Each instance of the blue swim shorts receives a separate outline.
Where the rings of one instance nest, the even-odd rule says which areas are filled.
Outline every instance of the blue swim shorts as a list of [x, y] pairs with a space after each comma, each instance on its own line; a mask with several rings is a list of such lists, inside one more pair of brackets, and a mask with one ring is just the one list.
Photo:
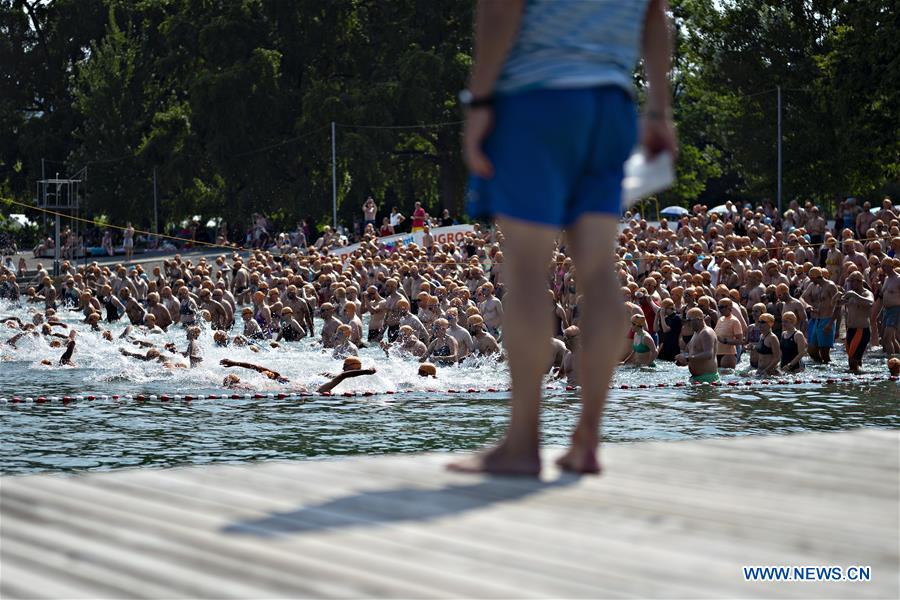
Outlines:
[[494, 165], [494, 176], [489, 179], [470, 177], [467, 211], [470, 217], [481, 218], [499, 215], [550, 226], [570, 226], [583, 214], [594, 213], [617, 216], [621, 214], [623, 167], [635, 145], [637, 136], [637, 119], [635, 105], [630, 95], [617, 85], [596, 88], [572, 89], [540, 89], [497, 97], [495, 105], [495, 127], [484, 142], [484, 150]]
[[900, 323], [900, 306], [889, 307], [884, 308], [883, 325], [886, 328], [897, 328]]
[[808, 343], [811, 346], [823, 348], [831, 348], [834, 346], [835, 334], [835, 328], [833, 323], [830, 331], [826, 332], [825, 327], [831, 319], [825, 318], [818, 318], [816, 319], [810, 319], [808, 323], [807, 334]]

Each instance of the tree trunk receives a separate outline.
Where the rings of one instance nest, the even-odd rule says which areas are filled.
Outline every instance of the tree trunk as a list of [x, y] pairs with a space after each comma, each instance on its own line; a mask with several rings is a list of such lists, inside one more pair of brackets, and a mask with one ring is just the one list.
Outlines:
[[440, 197], [442, 208], [449, 210], [451, 215], [457, 218], [462, 215], [464, 208], [464, 201], [466, 186], [466, 172], [462, 162], [459, 141], [459, 132], [451, 129], [442, 129], [438, 136], [437, 147], [439, 166]]

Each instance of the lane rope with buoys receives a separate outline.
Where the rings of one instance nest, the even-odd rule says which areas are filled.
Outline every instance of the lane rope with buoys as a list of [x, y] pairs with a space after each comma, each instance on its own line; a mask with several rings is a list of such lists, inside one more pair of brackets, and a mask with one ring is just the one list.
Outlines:
[[[511, 392], [512, 388], [487, 387], [487, 388], [406, 390], [323, 392], [298, 391], [294, 392], [259, 392], [227, 390], [210, 394], [86, 394], [55, 396], [13, 395], [9, 397], [0, 397], [0, 404], [69, 404], [75, 402], [111, 401], [118, 402], [188, 402], [211, 400], [290, 400], [320, 397], [368, 397], [384, 395], [400, 396], [422, 394], [449, 396], [494, 394]], [[730, 388], [795, 386], [817, 384], [864, 384], [900, 380], [897, 376], [876, 376], [867, 377], [835, 376], [825, 378], [795, 379], [786, 378], [757, 380], [737, 380], [709, 382], [678, 382], [653, 384], [643, 383], [632, 384], [626, 383], [610, 385], [610, 390], [645, 390], [667, 388], [702, 387], [707, 388], [715, 387]], [[580, 390], [580, 386], [565, 385], [561, 386], [545, 385], [545, 391], [571, 392]]]

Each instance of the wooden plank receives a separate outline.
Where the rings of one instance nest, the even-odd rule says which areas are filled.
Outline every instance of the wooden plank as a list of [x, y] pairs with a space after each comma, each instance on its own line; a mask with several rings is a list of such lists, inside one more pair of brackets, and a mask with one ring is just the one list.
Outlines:
[[[598, 531], [583, 534], [582, 528], [562, 527], [540, 527], [540, 514], [522, 515], [518, 505], [505, 504], [493, 510], [470, 511], [455, 520], [450, 532], [445, 518], [439, 523], [427, 522], [421, 525], [441, 534], [434, 542], [452, 543], [454, 533], [465, 536], [477, 536], [485, 543], [498, 543], [497, 552], [502, 552], [506, 546], [539, 541], [542, 549], [560, 561], [577, 561], [579, 556], [595, 556], [599, 558], [593, 569], [613, 568], [617, 574], [624, 574], [625, 567], [632, 567], [634, 581], [652, 578], [667, 582], [675, 593], [675, 586], [695, 586], [717, 578], [734, 577], [741, 563], [720, 560], [704, 539], [702, 555], [685, 558], [683, 539], [679, 533], [678, 546], [662, 550], [655, 538], [653, 545], [629, 543], [629, 535], [596, 535], [609, 531], [614, 522], [606, 522], [599, 524]], [[321, 492], [327, 484], [320, 478], [311, 481], [307, 478], [284, 477], [279, 480], [286, 484], [295, 484], [289, 489], [274, 489], [272, 484], [256, 477], [248, 481], [247, 490], [262, 490], [257, 493], [270, 497], [273, 491], [305, 503], [312, 500], [303, 493], [305, 487]], [[338, 481], [357, 481], [359, 473], [348, 471], [343, 475], [338, 475]], [[540, 557], [533, 557], [529, 562], [533, 568], [545, 568]], [[221, 472], [221, 484], [226, 485], [231, 476]], [[810, 558], [796, 555], [789, 556], [796, 562]], [[217, 485], [205, 476], [199, 483]], [[736, 579], [732, 591], [744, 587]], [[359, 461], [335, 461], [345, 465]], [[330, 490], [325, 490], [326, 498], [334, 496]], [[767, 551], [770, 561], [778, 557]], [[720, 582], [717, 593], [722, 593], [723, 587]], [[577, 570], [573, 568], [572, 577], [578, 576]], [[443, 496], [453, 494], [449, 491], [442, 491]], [[509, 536], [511, 531], [519, 538]], [[504, 520], [500, 515], [511, 517]], [[321, 464], [316, 471], [321, 473]], [[220, 488], [212, 493], [221, 493]]]
[[[417, 521], [414, 516], [408, 523], [394, 521], [393, 515], [408, 512], [415, 515], [417, 500], [384, 499], [359, 497], [360, 504], [365, 503], [369, 509], [362, 513], [352, 506], [329, 508], [327, 502], [312, 506], [305, 503], [297, 517], [297, 499], [282, 502], [282, 509], [273, 501], [273, 486], [261, 487], [262, 492], [254, 493], [252, 485], [236, 494], [229, 491], [225, 479], [219, 487], [209, 480], [203, 480], [204, 493], [224, 501], [267, 506], [274, 514], [274, 519], [288, 529], [297, 525], [306, 526], [305, 515], [320, 515], [333, 521], [346, 523], [347, 529], [362, 526], [377, 527], [381, 539], [396, 539], [399, 544], [410, 546], [423, 561], [427, 559], [426, 554], [463, 554], [481, 561], [488, 561], [493, 572], [504, 568], [525, 570], [525, 574], [536, 571], [564, 580], [569, 584], [581, 582], [589, 586], [630, 585], [642, 584], [643, 593], [666, 592], [703, 596], [707, 594], [686, 576], [680, 582], [676, 572], [670, 572], [663, 589], [654, 590], [656, 583], [646, 583], [648, 568], [644, 563], [641, 578], [622, 578], [622, 565], [613, 560], [584, 565], [581, 560], [589, 550], [580, 540], [574, 539], [563, 529], [539, 529], [522, 522], [518, 528], [506, 527], [492, 529], [496, 537], [488, 536], [489, 527], [462, 527], [457, 516], [452, 516], [453, 524], [448, 524], [449, 519]], [[539, 545], [543, 552], [521, 551], [522, 543]], [[324, 489], [323, 482], [317, 478], [314, 482], [316, 490]], [[485, 509], [477, 512], [485, 514], [487, 524], [494, 519]], [[437, 490], [447, 500], [454, 501], [452, 494]], [[340, 498], [340, 494], [329, 494], [322, 499]], [[360, 540], [356, 544], [372, 546], [368, 540]], [[386, 503], [392, 506], [379, 513], [378, 508], [384, 508]], [[173, 482], [169, 482], [166, 487], [171, 491]], [[273, 519], [272, 513], [263, 520]], [[435, 557], [442, 563], [447, 559]], [[602, 549], [598, 543], [594, 550]]]
[[[666, 489], [655, 484], [643, 483], [636, 485], [614, 475], [587, 481], [555, 499], [559, 509], [569, 512], [588, 507], [618, 508], [628, 516], [636, 512], [648, 514], [664, 513], [693, 522], [699, 527], [710, 528], [715, 527], [736, 528], [752, 537], [767, 538], [792, 532], [805, 546], [808, 536], [822, 544], [843, 547], [847, 544], [863, 548], [868, 547], [868, 534], [848, 523], [840, 513], [841, 520], [828, 526], [827, 530], [821, 526], [824, 521], [817, 521], [809, 515], [815, 510], [806, 507], [801, 511], [786, 515], [784, 511], [785, 504], [773, 501], [770, 506], [761, 507], [747, 504], [739, 496], [718, 494], [716, 502], [710, 494], [686, 497], [675, 489]], [[372, 469], [388, 472], [393, 468], [374, 463]], [[837, 516], [832, 511], [825, 515], [830, 518]]]
[[[357, 590], [355, 594], [320, 594], [326, 596], [357, 597], [361, 595], [385, 597], [398, 593], [419, 597], [435, 597], [435, 593], [424, 590], [409, 583], [386, 578], [374, 571], [367, 574], [356, 573], [346, 567], [347, 560], [334, 562], [320, 558], [320, 553], [312, 552], [291, 557], [278, 548], [278, 540], [268, 540], [265, 544], [254, 540], [234, 541], [218, 534], [218, 528], [203, 529], [204, 515], [197, 515], [197, 519], [179, 519], [180, 508], [172, 506], [159, 508], [138, 498], [110, 494], [106, 496], [106, 503], [94, 492], [85, 493], [85, 486], [70, 485], [64, 488], [48, 487], [49, 491], [44, 490], [47, 479], [29, 487], [30, 496], [43, 502], [45, 507], [59, 505], [61, 510], [89, 511], [93, 509], [102, 514], [110, 513], [107, 519], [109, 529], [126, 529], [138, 526], [147, 531], [161, 529], [174, 539], [183, 540], [187, 547], [196, 544], [210, 552], [234, 553], [236, 547], [246, 546], [248, 551], [239, 553], [250, 563], [262, 559], [291, 571], [304, 570], [311, 581], [326, 584], [321, 587], [344, 584]], [[131, 504], [136, 512], [120, 511], [113, 513], [114, 506], [110, 503], [117, 501]], [[319, 568], [303, 568], [308, 561]], [[302, 591], [305, 587], [298, 582], [295, 590]], [[60, 497], [60, 490], [66, 490], [66, 498]], [[150, 514], [152, 518], [146, 519], [139, 518], [144, 514]], [[410, 589], [416, 589], [418, 594], [410, 594]], [[260, 556], [254, 559], [253, 552], [259, 552]]]
[[83, 585], [82, 582], [69, 579], [61, 581], [53, 577], [51, 571], [30, 560], [20, 558], [7, 549], [0, 547], [0, 597], [6, 600], [51, 599], [65, 598], [70, 599], [94, 599], [98, 597], [98, 591], [96, 587]]
[[[314, 489], [320, 489], [322, 484], [320, 480], [309, 481], [309, 479], [301, 473], [295, 472], [291, 475], [295, 475], [297, 480], [306, 483], [310, 483], [315, 484], [311, 487]], [[265, 489], [267, 494], [271, 493], [270, 487], [253, 481], [250, 481], [250, 488], [256, 488]], [[360, 479], [359, 477], [352, 476], [345, 478], [348, 481], [355, 481]], [[317, 467], [320, 471], [322, 467], [320, 463]], [[421, 476], [421, 469], [418, 474]], [[509, 509], [504, 508], [508, 513]], [[354, 463], [361, 461], [353, 461]], [[345, 461], [337, 461], [340, 462], [347, 462]], [[253, 500], [248, 500], [252, 502]]]
[[[751, 541], [756, 541], [766, 544], [776, 543], [784, 547], [793, 547], [785, 545], [785, 532], [772, 533], [766, 530], [760, 535], [758, 524], [754, 522], [734, 524], [731, 528], [727, 523], [718, 531], [703, 520], [695, 517], [682, 520], [691, 528], [715, 534], [723, 532], [730, 535], [742, 535], [742, 546]], [[892, 532], [897, 529], [889, 527], [877, 532], [875, 540], [881, 540], [881, 549], [889, 554], [887, 558], [896, 562], [896, 539]], [[850, 550], [844, 544], [836, 543], [825, 535], [827, 542], [824, 548], [822, 542], [814, 546], [819, 551], [829, 550], [828, 555], [846, 555]], [[573, 507], [566, 503], [567, 497], [572, 494], [567, 491], [566, 496], [551, 499], [556, 509], [567, 515], [577, 514], [579, 509], [577, 504]], [[805, 532], [796, 532], [791, 536], [795, 541], [794, 547], [801, 549], [812, 548]], [[620, 516], [630, 519], [641, 518], [641, 512], [635, 513], [632, 506], [636, 502], [630, 501], [622, 506]], [[601, 490], [596, 496], [588, 495], [589, 499], [597, 509], [607, 510], [609, 505]], [[671, 526], [674, 515], [667, 512], [664, 506], [655, 512], [645, 511], [647, 518], [665, 517], [667, 523]], [[607, 482], [609, 489], [620, 489], [619, 478], [610, 478]], [[390, 470], [395, 476], [398, 471], [395, 466]], [[891, 507], [887, 515], [893, 515], [896, 511]], [[418, 473], [410, 473], [410, 477], [422, 476]], [[514, 513], [516, 509], [509, 509], [507, 513]], [[847, 521], [845, 514], [842, 518]], [[857, 550], [850, 553], [855, 555]], [[852, 523], [847, 526], [853, 528]], [[878, 547], [875, 543], [871, 547]], [[873, 550], [870, 546], [866, 550]], [[519, 515], [523, 519], [527, 517]]]
[[[131, 493], [164, 503], [176, 502], [185, 509], [227, 515], [239, 512], [248, 514], [247, 506], [254, 506], [252, 513], [263, 522], [258, 526], [245, 519], [243, 527], [265, 527], [270, 536], [277, 530], [302, 533], [302, 537], [286, 538], [285, 542], [306, 543], [323, 538], [323, 533], [339, 537], [340, 545], [362, 551], [366, 558], [399, 553], [415, 557], [415, 562], [403, 564], [400, 576], [413, 577], [421, 570], [424, 577], [443, 579], [455, 568], [471, 577], [487, 575], [516, 589], [517, 595], [541, 589], [546, 594], [556, 590], [562, 595], [592, 596], [601, 591], [607, 595], [618, 596], [614, 588], [609, 588], [616, 580], [615, 572], [607, 574], [607, 579], [596, 577], [594, 568], [588, 569], [593, 578], [589, 584], [571, 575], [573, 569], [583, 569], [582, 565], [561, 565], [555, 569], [530, 570], [526, 564], [531, 555], [514, 548], [485, 547], [476, 540], [462, 540], [452, 549], [446, 547], [447, 538], [424, 535], [422, 531], [410, 530], [406, 533], [422, 542], [410, 545], [408, 537], [398, 541], [386, 534], [387, 525], [378, 522], [378, 527], [367, 527], [372, 520], [364, 517], [316, 508], [295, 515], [286, 509], [297, 508], [295, 503], [279, 503], [270, 490], [258, 496], [250, 496], [245, 491], [194, 485], [172, 474], [171, 478], [153, 483], [136, 484], [133, 480], [124, 486], [135, 486]], [[332, 534], [334, 519], [352, 520], [357, 527], [345, 527]], [[445, 581], [443, 586], [452, 589], [461, 585], [459, 580]], [[234, 525], [234, 521], [223, 520], [223, 528]], [[154, 472], [156, 477], [168, 477], [168, 472]]]
[[[114, 505], [128, 506], [134, 513], [119, 511], [115, 516], [123, 522], [110, 519], [110, 526], [133, 527], [136, 515], [153, 516], [154, 524], [169, 523], [182, 530], [207, 532], [211, 537], [203, 544], [210, 549], [218, 549], [235, 544], [255, 547], [277, 545], [282, 559], [288, 558], [284, 536], [271, 536], [267, 538], [225, 536], [221, 533], [234, 519], [207, 503], [200, 508], [189, 498], [181, 498], [175, 503], [170, 495], [167, 502], [160, 501], [154, 487], [139, 488], [139, 494], [126, 488], [105, 487], [97, 490], [98, 481], [114, 478], [93, 475], [91, 487], [78, 479], [66, 481], [54, 477], [32, 482], [27, 491], [36, 496], [39, 491], [44, 502], [67, 506], [77, 505], [79, 510], [89, 510], [98, 506], [103, 514]], [[338, 544], [324, 536], [320, 538], [304, 538], [305, 547], [289, 554], [292, 560], [312, 560], [318, 563], [324, 575], [331, 571], [336, 581], [343, 581], [362, 587], [362, 593], [369, 595], [403, 595], [413, 597], [442, 597], [456, 595], [507, 597], [518, 592], [516, 585], [503, 585], [498, 577], [496, 581], [472, 582], [429, 568], [427, 574], [421, 574], [421, 565], [407, 564], [390, 557], [389, 553], [369, 554], [360, 552], [351, 544]], [[244, 511], [257, 514], [254, 507], [245, 507]], [[519, 591], [517, 595], [530, 596], [529, 590]], [[260, 529], [261, 534], [271, 533]]]
[[[37, 546], [30, 542], [26, 543], [14, 536], [8, 535], [4, 526], [2, 549], [3, 556], [21, 564], [28, 564], [40, 570], [42, 580], [46, 578], [53, 587], [73, 585], [76, 589], [83, 586], [93, 590], [96, 595], [106, 598], [137, 598], [142, 597], [136, 590], [144, 590], [159, 597], [182, 597], [175, 589], [136, 579], [90, 563], [56, 549]], [[31, 580], [30, 584], [31, 590], [39, 593], [39, 588], [35, 588], [37, 581]]]
[[[0, 584], [4, 596], [25, 596], [45, 578], [48, 590], [71, 590], [108, 597], [133, 595], [265, 597], [278, 596], [355, 597], [366, 596], [465, 597], [728, 596], [751, 597], [897, 597], [898, 531], [900, 436], [895, 430], [837, 433], [605, 445], [603, 451], [607, 471], [603, 478], [563, 478], [548, 468], [545, 482], [460, 475], [444, 471], [447, 454], [389, 456], [240, 466], [220, 465], [164, 470], [135, 469], [70, 478], [47, 476], [4, 478], [0, 508], [5, 523], [0, 550], [11, 566]], [[746, 564], [869, 564], [876, 578], [868, 584], [802, 583], [744, 583], [739, 566]]]
[[[231, 560], [221, 553], [206, 553], [195, 545], [169, 543], [157, 533], [148, 534], [133, 528], [116, 528], [111, 526], [109, 518], [94, 520], [89, 512], [77, 511], [78, 519], [72, 519], [72, 511], [54, 511], [46, 505], [24, 504], [20, 498], [5, 493], [3, 506], [5, 519], [9, 519], [4, 535], [8, 533], [15, 537], [18, 523], [33, 522], [40, 528], [36, 533], [29, 530], [18, 536], [24, 543], [50, 535], [50, 544], [60, 549], [82, 554], [86, 545], [93, 545], [99, 554], [92, 562], [105, 563], [105, 554], [114, 552], [117, 559], [123, 547], [128, 552], [140, 552], [140, 557], [134, 562], [144, 568], [153, 566], [149, 573], [142, 573], [142, 578], [149, 580], [159, 577], [171, 580], [174, 573], [186, 567], [190, 569], [188, 584], [179, 584], [178, 589], [190, 589], [198, 578], [205, 579], [205, 573], [216, 573], [210, 594], [197, 592], [198, 596], [220, 596], [215, 590], [227, 584], [229, 593], [241, 597], [257, 596], [268, 590], [269, 595], [285, 594], [289, 590], [293, 596], [317, 597], [322, 592], [302, 585], [302, 581], [293, 580], [290, 585], [279, 585], [283, 578], [279, 570], [254, 568], [246, 562]], [[247, 582], [254, 582], [256, 588], [244, 589]], [[74, 536], [71, 547], [65, 545]], [[341, 596], [350, 597], [345, 591]], [[154, 563], [161, 560], [164, 564]]]

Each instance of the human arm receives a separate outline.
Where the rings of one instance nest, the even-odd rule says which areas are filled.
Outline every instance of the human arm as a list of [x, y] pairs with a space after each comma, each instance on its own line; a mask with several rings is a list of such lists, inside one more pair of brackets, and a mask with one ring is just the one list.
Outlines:
[[426, 352], [420, 357], [420, 362], [426, 362], [430, 356], [434, 349], [437, 343], [437, 340], [433, 340], [426, 348]]
[[453, 337], [448, 335], [446, 339], [451, 349], [451, 354], [445, 358], [448, 361], [455, 361], [459, 360], [459, 347], [457, 341]]
[[16, 334], [7, 340], [6, 344], [16, 349], [16, 344], [21, 338], [25, 336], [28, 332], [23, 331]]
[[667, 333], [672, 330], [668, 325], [663, 315], [663, 311], [661, 310], [657, 312], [655, 317], [656, 325], [655, 330]]
[[[495, 84], [504, 63], [517, 35], [522, 17], [524, 0], [480, 0], [477, 4], [474, 43], [474, 62], [469, 83], [469, 90], [476, 99], [486, 98], [492, 96]], [[493, 111], [488, 105], [467, 110], [464, 129], [463, 152], [466, 163], [472, 173], [481, 177], [491, 177], [493, 173], [493, 166], [482, 150], [482, 143], [493, 126]]]
[[124, 348], [120, 348], [120, 353], [127, 357], [134, 358], [140, 360], [147, 361], [152, 359], [143, 354], [130, 352]]
[[843, 302], [846, 304], [854, 304], [865, 307], [870, 308], [873, 306], [875, 301], [872, 293], [866, 290], [861, 294], [852, 290], [850, 290], [844, 293]]
[[74, 352], [76, 344], [74, 338], [70, 338], [65, 351], [59, 360], [59, 364], [64, 365], [71, 364], [71, 358]]
[[277, 377], [281, 377], [278, 373], [265, 367], [251, 363], [229, 360], [231, 359], [222, 359], [220, 362], [221, 365], [227, 367], [238, 367], [253, 370], [260, 373], [268, 372], [273, 373]]
[[651, 335], [645, 335], [644, 340], [649, 349], [650, 354], [651, 358], [650, 357], [651, 362], [657, 359], [658, 353], [658, 348], [656, 343]]
[[364, 369], [344, 371], [334, 377], [329, 381], [319, 387], [316, 391], [319, 393], [327, 393], [346, 379], [366, 375], [371, 375], [376, 373], [376, 371], [373, 367], [372, 369]]
[[671, 32], [666, 11], [668, 5], [666, 0], [651, 0], [645, 15], [642, 45], [643, 63], [649, 86], [641, 133], [643, 146], [651, 156], [666, 151], [675, 156], [677, 152], [677, 139], [671, 115], [671, 96], [668, 79], [673, 49]]

